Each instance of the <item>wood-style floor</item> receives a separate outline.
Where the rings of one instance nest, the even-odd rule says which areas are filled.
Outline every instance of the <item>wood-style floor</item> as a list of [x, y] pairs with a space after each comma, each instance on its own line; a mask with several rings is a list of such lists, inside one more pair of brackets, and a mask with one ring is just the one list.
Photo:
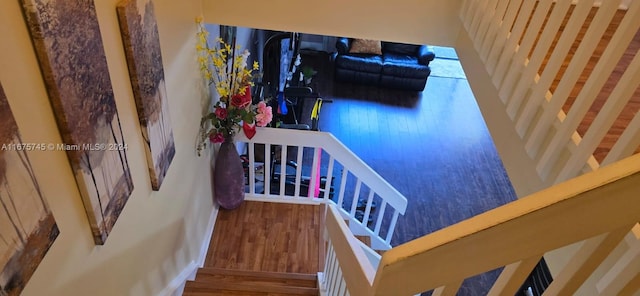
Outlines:
[[305, 274], [316, 274], [320, 269], [320, 252], [321, 206], [278, 203], [270, 203], [246, 201], [239, 208], [231, 211], [221, 209], [218, 215], [204, 266], [216, 268], [255, 271], [296, 273]]
[[[311, 64], [319, 73], [312, 85], [323, 97], [334, 101], [323, 106], [319, 129], [331, 132], [390, 183], [408, 198], [409, 206], [405, 215], [399, 219], [391, 244], [398, 245], [443, 228], [516, 199], [515, 195], [466, 79], [430, 77], [425, 91], [418, 93], [395, 91], [360, 85], [334, 83], [329, 55], [321, 53], [303, 57], [303, 63]], [[320, 267], [318, 262], [319, 214], [310, 206], [247, 202], [237, 210], [219, 212], [205, 266], [233, 269], [306, 273], [316, 273]], [[484, 295], [498, 275], [495, 271], [469, 279], [464, 283], [459, 295]]]
[[[420, 93], [404, 92], [359, 85], [333, 82], [333, 70], [327, 54], [317, 54], [312, 56], [303, 57], [303, 64], [310, 63], [320, 73], [313, 83], [314, 88], [325, 98], [333, 99], [333, 103], [323, 104], [320, 121], [320, 129], [332, 133], [398, 190], [408, 198], [409, 206], [405, 215], [399, 219], [392, 241], [392, 245], [399, 245], [517, 199], [515, 194], [466, 79], [445, 78], [430, 76], [424, 91]], [[458, 295], [485, 295], [497, 276], [495, 271], [467, 280]]]

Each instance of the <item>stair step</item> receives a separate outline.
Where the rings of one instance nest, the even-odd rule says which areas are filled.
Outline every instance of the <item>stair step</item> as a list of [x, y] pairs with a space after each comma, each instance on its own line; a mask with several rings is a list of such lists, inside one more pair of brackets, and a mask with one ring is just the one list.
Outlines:
[[214, 268], [202, 268], [198, 270], [195, 281], [187, 282], [185, 286], [184, 295], [294, 295], [318, 295], [317, 275], [309, 274], [284, 273], [278, 272], [267, 272], [234, 270]]

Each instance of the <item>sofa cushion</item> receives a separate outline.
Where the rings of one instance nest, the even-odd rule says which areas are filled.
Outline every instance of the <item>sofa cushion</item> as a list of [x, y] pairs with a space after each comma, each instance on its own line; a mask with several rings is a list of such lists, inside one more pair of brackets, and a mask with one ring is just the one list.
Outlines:
[[335, 64], [336, 68], [347, 69], [351, 70], [367, 72], [372, 73], [380, 73], [382, 70], [382, 66], [383, 62], [381, 56], [361, 54], [352, 54], [350, 55], [338, 55], [335, 60]]
[[420, 46], [418, 45], [408, 44], [389, 42], [383, 42], [382, 48], [383, 54], [392, 53], [409, 55], [413, 55], [413, 56], [417, 55]]
[[350, 46], [349, 53], [353, 53], [370, 54], [378, 55], [382, 54], [381, 42], [377, 40], [359, 39], [353, 39]]
[[391, 75], [399, 77], [427, 77], [430, 73], [429, 67], [418, 63], [417, 57], [408, 55], [400, 54], [393, 54], [389, 53], [384, 55], [383, 64], [382, 75]]

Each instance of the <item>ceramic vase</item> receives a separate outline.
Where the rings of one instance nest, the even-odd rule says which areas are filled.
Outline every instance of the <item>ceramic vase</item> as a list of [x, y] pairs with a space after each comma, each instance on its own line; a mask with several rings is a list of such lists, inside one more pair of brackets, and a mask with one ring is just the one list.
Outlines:
[[215, 159], [214, 170], [214, 199], [222, 208], [230, 210], [239, 207], [244, 200], [244, 173], [241, 160], [232, 139], [227, 138], [221, 145]]

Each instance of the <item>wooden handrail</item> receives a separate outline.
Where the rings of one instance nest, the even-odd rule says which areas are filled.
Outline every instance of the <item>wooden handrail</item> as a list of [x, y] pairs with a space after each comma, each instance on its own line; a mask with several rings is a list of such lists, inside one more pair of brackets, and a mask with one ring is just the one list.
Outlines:
[[384, 254], [377, 271], [374, 286], [375, 295], [409, 295], [429, 290], [462, 280], [471, 276], [532, 257], [597, 235], [624, 229], [629, 230], [640, 218], [640, 198], [638, 187], [640, 180], [640, 155], [636, 155], [598, 170], [567, 181], [441, 230], [391, 249]]
[[236, 135], [235, 140], [240, 142], [295, 146], [308, 147], [320, 147], [352, 172], [357, 172], [360, 180], [368, 186], [380, 196], [386, 200], [388, 204], [396, 210], [402, 215], [405, 213], [407, 205], [407, 199], [369, 166], [330, 133], [325, 132], [271, 128], [257, 128], [257, 133], [250, 141], [242, 132]]

